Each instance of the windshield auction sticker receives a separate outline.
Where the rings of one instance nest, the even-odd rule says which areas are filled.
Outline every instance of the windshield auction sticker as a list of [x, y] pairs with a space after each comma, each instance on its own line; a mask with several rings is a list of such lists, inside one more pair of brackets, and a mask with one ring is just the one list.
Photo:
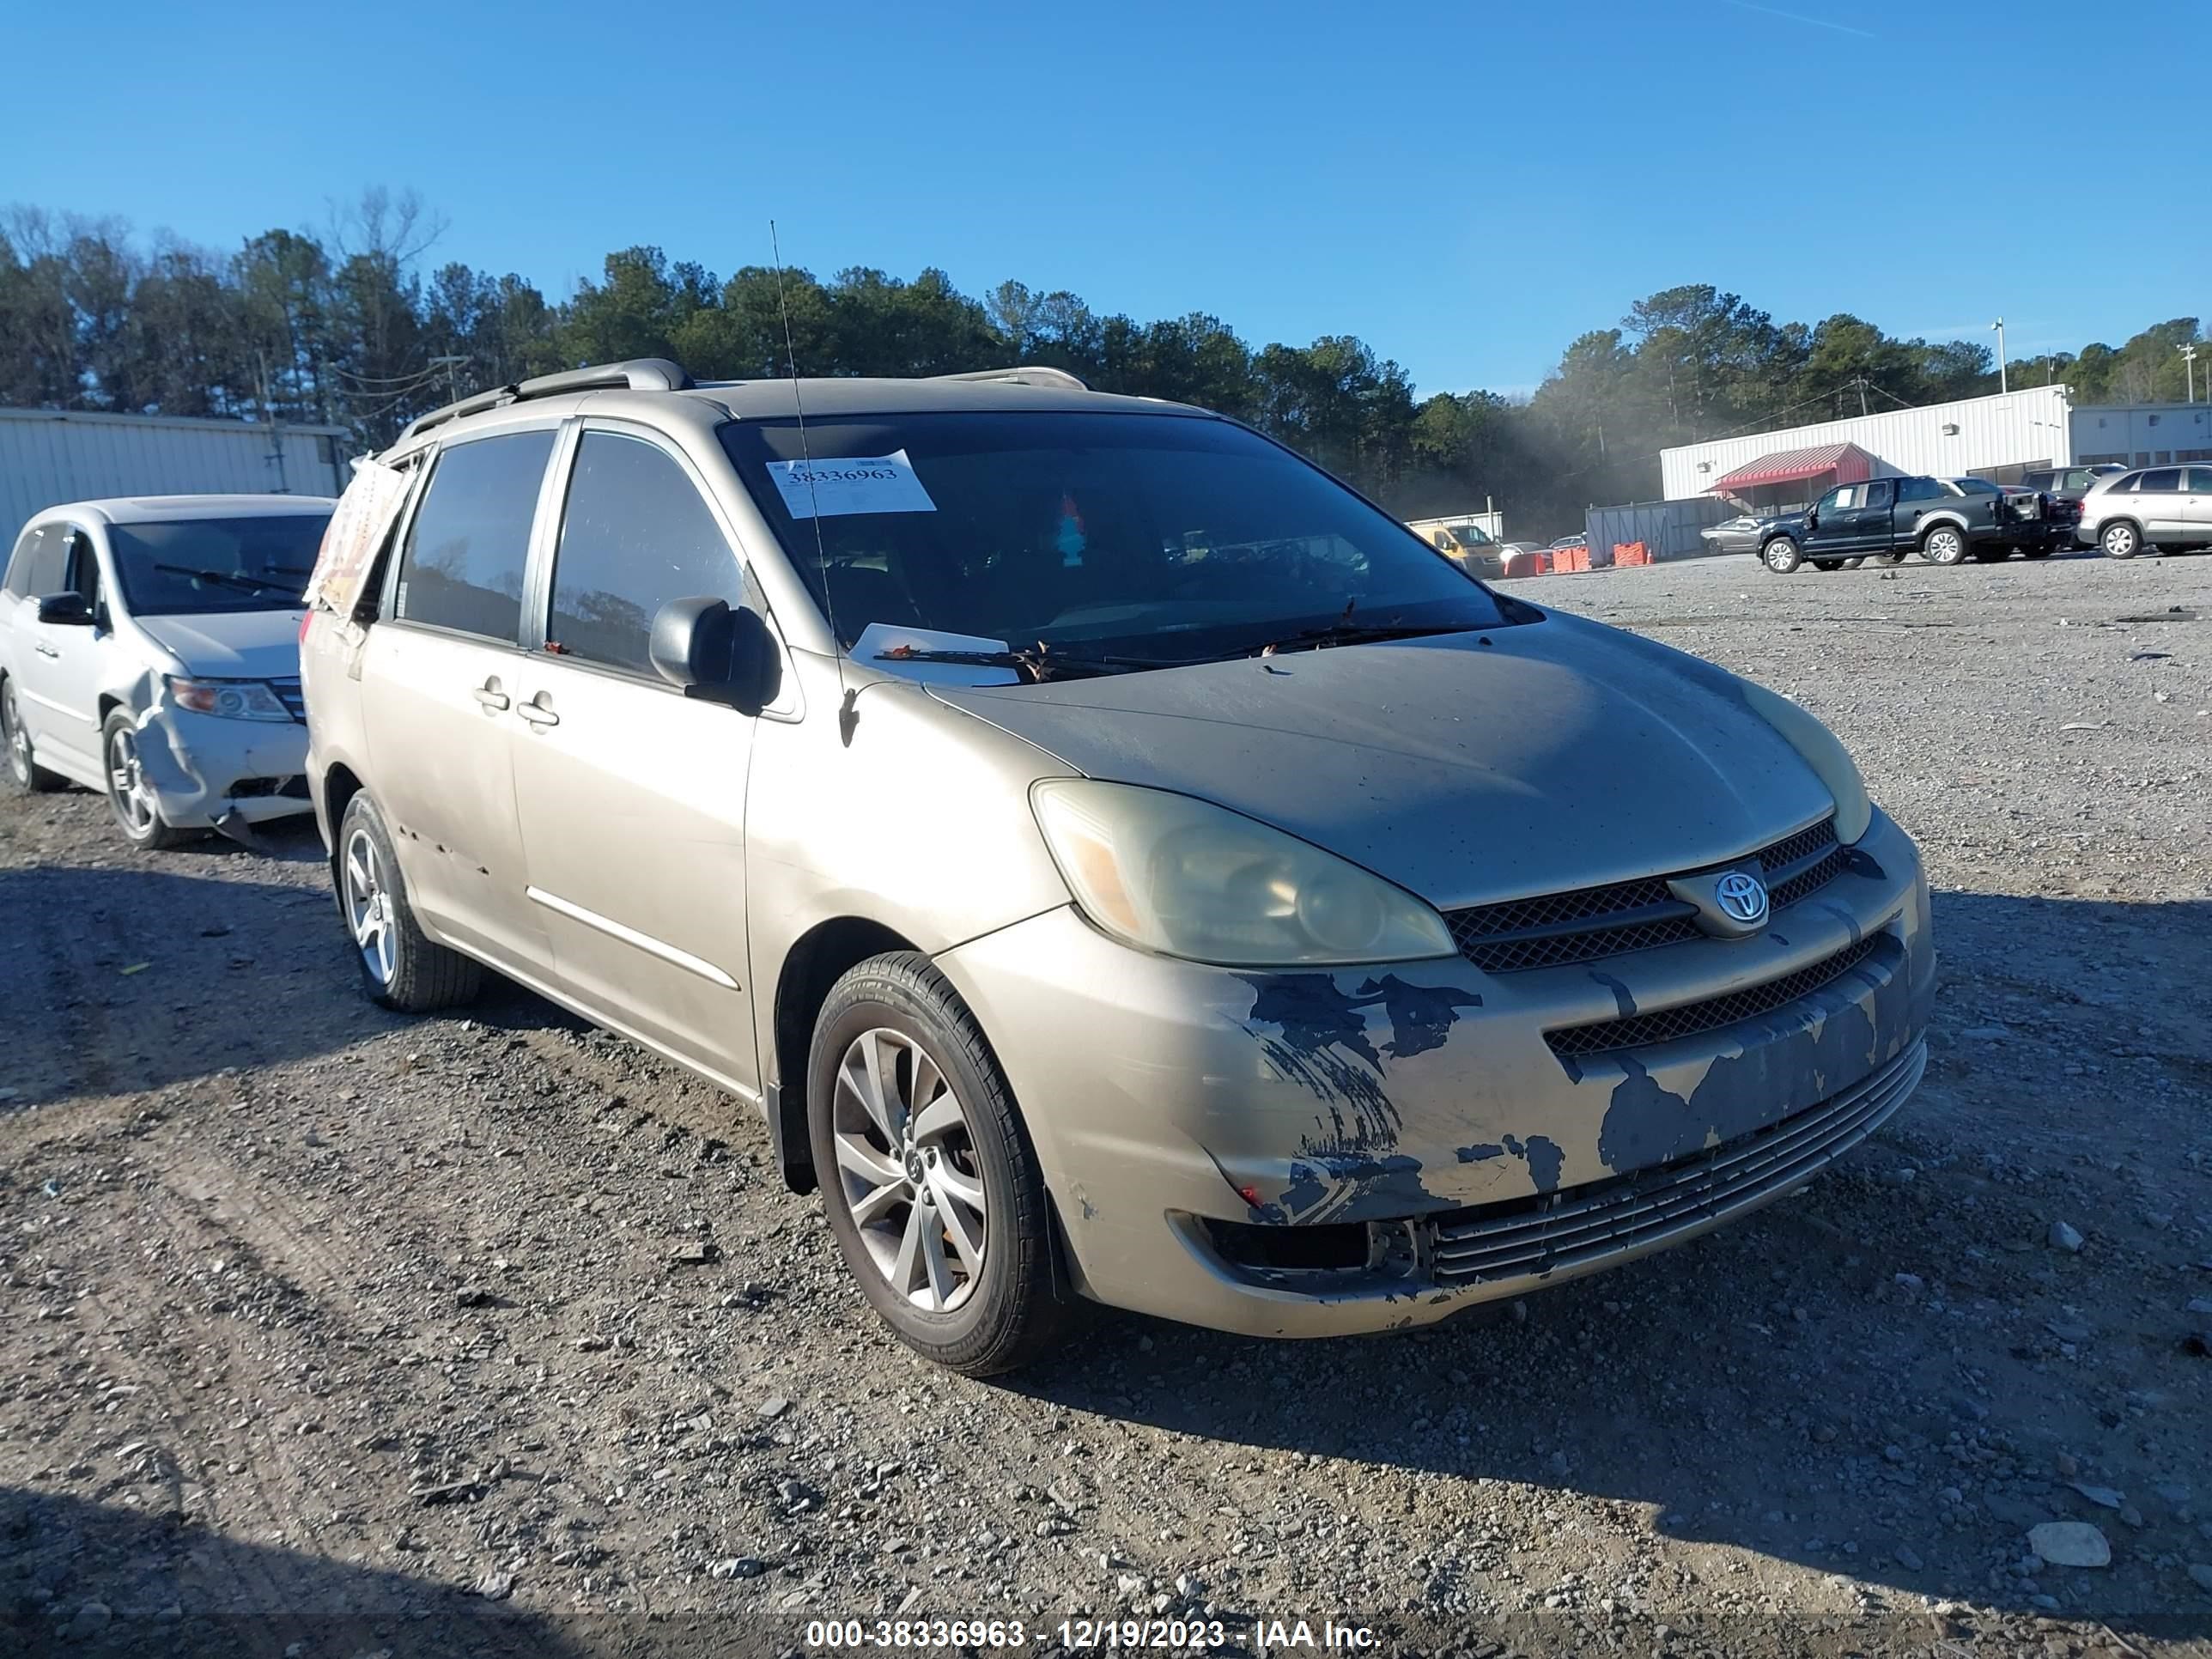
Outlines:
[[811, 461], [769, 462], [768, 471], [793, 519], [877, 514], [935, 512], [935, 507], [903, 449], [889, 455], [872, 458], [830, 458]]

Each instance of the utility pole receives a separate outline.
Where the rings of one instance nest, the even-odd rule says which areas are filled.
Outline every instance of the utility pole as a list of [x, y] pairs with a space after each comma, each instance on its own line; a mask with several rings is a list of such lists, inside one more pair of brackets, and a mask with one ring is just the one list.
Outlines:
[[2197, 353], [2196, 345], [2192, 343], [2179, 345], [2176, 349], [2184, 356], [2188, 387], [2187, 401], [2193, 404], [2194, 398], [2193, 379], [2193, 364]]
[[447, 368], [449, 385], [449, 401], [456, 403], [459, 401], [458, 392], [456, 370], [459, 364], [467, 360], [465, 356], [449, 355], [434, 357], [429, 361], [433, 367], [441, 365]]
[[1869, 416], [1869, 408], [1866, 393], [1868, 383], [1864, 376], [1861, 374], [1854, 378], [1853, 384], [1857, 389], [1863, 419]]
[[2008, 383], [2005, 347], [2004, 320], [1999, 316], [1990, 326], [1997, 337], [1997, 350], [2000, 375], [2000, 395], [2005, 394], [2008, 390]]

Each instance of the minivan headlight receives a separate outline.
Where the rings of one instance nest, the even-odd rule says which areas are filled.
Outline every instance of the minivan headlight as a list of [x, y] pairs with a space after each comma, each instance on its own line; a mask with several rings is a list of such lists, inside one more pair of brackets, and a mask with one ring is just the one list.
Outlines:
[[1032, 787], [1032, 805], [1046, 843], [1079, 908], [1101, 928], [1128, 943], [1164, 954], [1224, 967], [1366, 963], [1453, 955], [1456, 947], [1435, 908], [1370, 872], [1255, 820], [1194, 798], [1154, 788], [1078, 779], [1042, 781]]
[[177, 704], [188, 711], [224, 718], [289, 722], [293, 716], [267, 683], [252, 680], [199, 680], [170, 675], [166, 683]]
[[1835, 801], [1834, 830], [1839, 842], [1847, 846], [1858, 842], [1870, 824], [1872, 808], [1861, 774], [1844, 746], [1825, 725], [1799, 705], [1754, 683], [1743, 680], [1742, 688], [1747, 704], [1797, 750]]

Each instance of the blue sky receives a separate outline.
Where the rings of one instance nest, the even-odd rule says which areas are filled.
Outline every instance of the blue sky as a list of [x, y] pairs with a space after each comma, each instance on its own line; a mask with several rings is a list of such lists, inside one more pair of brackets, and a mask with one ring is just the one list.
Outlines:
[[218, 248], [273, 225], [315, 228], [368, 183], [416, 190], [449, 223], [432, 257], [524, 274], [558, 297], [611, 248], [648, 241], [720, 272], [768, 258], [767, 220], [778, 219], [786, 259], [825, 275], [859, 263], [906, 276], [934, 263], [971, 293], [1010, 276], [1141, 318], [1212, 311], [1256, 344], [1350, 331], [1402, 363], [1422, 390], [1531, 390], [1576, 333], [1618, 322], [1632, 300], [1675, 282], [1711, 281], [1789, 321], [1850, 309], [1893, 332], [1978, 337], [2002, 313], [2013, 355], [2122, 337], [2166, 317], [2207, 313], [2207, 252], [2202, 97], [2152, 95], [2160, 37], [2185, 64], [2203, 35], [2199, 6], [2146, 0], [2104, 14], [2042, 0], [1603, 0], [1532, 4], [1010, 4], [776, 6], [558, 0], [416, 9], [106, 2], [16, 11], [6, 31], [15, 64], [65, 65], [0, 137], [0, 199], [123, 217]]

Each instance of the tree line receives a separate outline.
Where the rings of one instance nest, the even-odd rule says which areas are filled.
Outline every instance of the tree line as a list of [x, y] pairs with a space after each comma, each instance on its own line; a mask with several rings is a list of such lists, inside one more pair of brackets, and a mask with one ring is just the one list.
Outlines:
[[[1636, 302], [1619, 324], [1576, 338], [1532, 396], [1416, 392], [1406, 372], [1350, 333], [1256, 347], [1208, 313], [1144, 322], [1011, 279], [970, 296], [934, 267], [908, 279], [858, 266], [822, 280], [805, 270], [744, 265], [726, 277], [647, 246], [607, 254], [599, 276], [554, 300], [527, 278], [429, 259], [444, 226], [413, 197], [371, 189], [322, 233], [272, 228], [227, 253], [134, 234], [127, 224], [17, 206], [0, 214], [0, 405], [210, 416], [343, 426], [367, 448], [386, 444], [410, 418], [455, 396], [584, 362], [671, 356], [703, 380], [787, 374], [787, 336], [801, 374], [919, 375], [1031, 362], [1067, 368], [1096, 388], [1192, 402], [1240, 417], [1310, 455], [1407, 517], [1502, 507], [1514, 535], [1549, 535], [1579, 526], [1585, 506], [1657, 497], [1660, 448], [1750, 430], [1991, 392], [1998, 382], [1990, 349], [1980, 343], [1896, 338], [1855, 315], [1787, 324], [1711, 284], [1672, 287]], [[2066, 382], [2079, 404], [2179, 399], [2187, 372], [2177, 347], [2203, 339], [2196, 318], [2176, 318], [2110, 344], [2014, 361], [2013, 386]]]

